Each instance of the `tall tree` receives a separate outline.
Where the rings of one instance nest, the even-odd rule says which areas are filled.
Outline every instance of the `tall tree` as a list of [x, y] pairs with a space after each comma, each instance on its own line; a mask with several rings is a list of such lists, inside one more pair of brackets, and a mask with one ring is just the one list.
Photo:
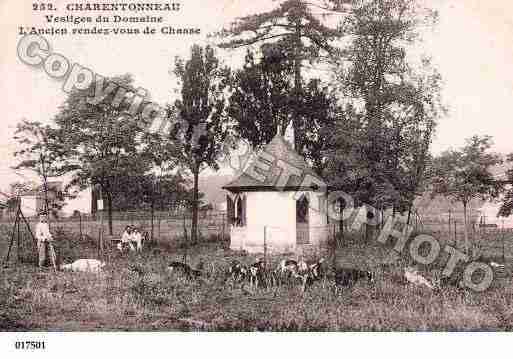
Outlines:
[[[177, 193], [187, 192], [184, 180], [180, 173], [173, 174], [174, 169], [178, 164], [177, 148], [174, 142], [166, 132], [159, 131], [157, 132], [145, 132], [142, 139], [144, 148], [143, 153], [146, 161], [151, 164], [152, 172], [141, 176], [137, 187], [140, 191], [136, 192], [134, 197], [140, 199], [140, 204], [149, 203], [151, 214], [151, 238], [153, 241], [154, 233], [154, 214], [156, 206], [162, 210], [164, 202], [174, 208], [179, 204], [173, 201], [182, 197], [174, 195]], [[131, 192], [128, 187], [128, 192]]]
[[270, 141], [279, 130], [281, 136], [285, 134], [285, 125], [291, 116], [291, 108], [290, 104], [292, 87], [288, 79], [292, 70], [283, 53], [278, 49], [270, 51], [263, 51], [263, 55], [260, 61], [254, 51], [248, 50], [245, 57], [245, 61], [242, 68], [234, 73], [231, 83], [231, 93], [228, 112], [230, 117], [235, 120], [235, 128], [239, 136], [249, 141], [254, 148], [258, 148]]
[[326, 153], [329, 149], [330, 144], [326, 139], [323, 133], [323, 129], [332, 128], [335, 124], [341, 110], [338, 102], [338, 98], [334, 92], [326, 86], [323, 86], [320, 79], [311, 79], [305, 84], [299, 109], [300, 125], [300, 133], [303, 133], [302, 137], [296, 140], [300, 145], [302, 149], [302, 154], [317, 174], [322, 176], [327, 166], [327, 160]]
[[292, 86], [289, 81], [289, 77], [292, 72], [292, 67], [286, 55], [277, 48], [266, 50], [267, 46], [263, 45], [262, 56], [258, 61], [255, 53], [248, 50], [243, 67], [234, 73], [228, 112], [230, 118], [235, 121], [235, 129], [239, 136], [247, 140], [256, 150], [270, 141], [278, 131], [283, 136], [286, 129], [283, 125], [293, 116], [298, 116], [301, 120], [298, 124], [304, 136], [296, 137], [296, 143], [300, 144], [304, 156], [320, 174], [324, 165], [324, 141], [320, 133], [321, 128], [333, 123], [336, 114], [337, 100], [333, 94], [327, 88], [323, 87], [319, 79], [312, 79], [304, 83], [299, 105], [295, 108], [291, 106], [296, 100], [291, 92]]
[[467, 140], [465, 146], [458, 150], [449, 150], [434, 158], [433, 162], [431, 183], [433, 196], [439, 194], [457, 201], [463, 205], [465, 247], [467, 252], [469, 251], [468, 230], [468, 205], [472, 199], [477, 198], [484, 200], [489, 200], [498, 197], [502, 188], [502, 184], [496, 181], [491, 171], [492, 167], [502, 163], [501, 156], [490, 152], [490, 148], [492, 144], [490, 136], [474, 136]]
[[48, 125], [44, 125], [37, 121], [22, 120], [17, 126], [14, 137], [18, 144], [19, 149], [14, 154], [15, 158], [19, 159], [19, 163], [12, 168], [16, 170], [29, 170], [37, 174], [41, 180], [42, 184], [44, 204], [44, 212], [51, 213], [59, 208], [53, 206], [57, 203], [55, 202], [49, 203], [48, 189], [48, 178], [53, 177], [57, 177], [63, 174], [63, 170], [61, 158], [62, 153], [59, 141], [55, 137], [56, 130], [52, 128]]
[[229, 48], [236, 48], [249, 45], [275, 42], [274, 47], [285, 53], [291, 61], [293, 68], [294, 88], [293, 86], [294, 101], [291, 105], [296, 112], [287, 122], [282, 124], [283, 129], [287, 127], [288, 121], [292, 120], [295, 134], [295, 149], [302, 154], [302, 144], [297, 140], [303, 135], [299, 121], [299, 110], [302, 93], [302, 65], [307, 60], [311, 62], [318, 60], [324, 56], [335, 56], [337, 51], [332, 42], [340, 36], [339, 30], [325, 25], [322, 21], [322, 16], [318, 16], [312, 9], [318, 9], [323, 1], [285, 0], [273, 10], [240, 18], [235, 21], [229, 29], [225, 29], [218, 34], [232, 39], [220, 44], [220, 47]]
[[225, 112], [226, 104], [226, 93], [229, 83], [229, 69], [223, 66], [215, 55], [213, 47], [207, 46], [203, 48], [195, 44], [191, 49], [190, 59], [186, 60], [176, 58], [174, 72], [181, 83], [180, 99], [174, 103], [174, 111], [170, 111], [170, 116], [178, 116], [180, 125], [174, 128], [171, 136], [175, 140], [176, 147], [175, 152], [177, 157], [193, 177], [193, 192], [192, 223], [191, 236], [193, 241], [197, 240], [198, 215], [199, 197], [198, 182], [200, 173], [207, 168], [218, 169], [217, 161], [223, 149], [223, 144], [228, 134], [229, 129]]
[[[503, 202], [499, 211], [499, 215], [503, 217], [509, 217], [513, 212], [513, 166], [511, 166], [506, 172], [506, 179], [505, 183], [507, 190], [503, 199]], [[509, 165], [513, 165], [513, 156], [513, 152], [507, 156], [507, 160], [506, 160]]]
[[[341, 32], [350, 39], [336, 75], [346, 106], [342, 118], [347, 120], [339, 125], [348, 128], [330, 132], [336, 147], [351, 149], [350, 156], [345, 156], [335, 148], [329, 161], [331, 170], [351, 167], [353, 190], [359, 200], [379, 208], [391, 207], [402, 211], [413, 201], [414, 195], [421, 182], [429, 147], [437, 120], [443, 112], [439, 94], [439, 76], [426, 59], [417, 67], [408, 59], [408, 49], [418, 41], [421, 25], [434, 23], [437, 14], [421, 8], [415, 0], [353, 0], [341, 27]], [[338, 177], [340, 173], [327, 173], [327, 177]]]
[[[429, 150], [436, 128], [437, 120], [446, 113], [440, 97], [440, 76], [436, 71], [424, 70], [418, 74], [405, 74], [405, 80], [398, 89], [396, 100], [384, 114], [386, 120], [382, 125], [381, 134], [386, 144], [383, 148], [382, 159], [382, 167], [386, 175], [385, 179], [394, 190], [388, 196], [388, 204], [398, 212], [408, 211], [408, 222], [411, 215], [414, 199], [420, 194], [425, 183], [425, 170], [430, 157]], [[429, 63], [425, 61], [426, 67], [429, 68]]]
[[[143, 153], [140, 141], [142, 131], [141, 118], [128, 112], [129, 103], [114, 101], [115, 91], [108, 94], [100, 103], [92, 103], [88, 100], [94, 93], [97, 84], [93, 83], [89, 90], [71, 92], [54, 120], [56, 127], [54, 135], [60, 145], [60, 154], [65, 163], [64, 171], [72, 175], [69, 187], [76, 186], [82, 189], [90, 186], [99, 187], [106, 202], [109, 232], [112, 236], [112, 215], [114, 198], [122, 187], [120, 184], [129, 179], [135, 174], [144, 173], [149, 170], [150, 166]], [[133, 90], [133, 80], [130, 74], [111, 78], [108, 80]]]
[[395, 163], [395, 168], [402, 168], [398, 182], [402, 181], [402, 188], [399, 206], [405, 205], [408, 210], [408, 225], [410, 221], [415, 198], [423, 192], [430, 178], [426, 178], [426, 169], [431, 161], [430, 148], [436, 128], [437, 120], [445, 115], [447, 111], [441, 101], [441, 77], [436, 71], [426, 72], [421, 76], [415, 77], [405, 92], [408, 101], [403, 101], [405, 105], [405, 126], [402, 131], [397, 131], [398, 137], [403, 140], [402, 152], [398, 151], [399, 156]]

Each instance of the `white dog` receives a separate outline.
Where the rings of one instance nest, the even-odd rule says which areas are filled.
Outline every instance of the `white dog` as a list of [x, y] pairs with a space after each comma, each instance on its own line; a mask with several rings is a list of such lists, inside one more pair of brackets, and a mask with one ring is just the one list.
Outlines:
[[490, 262], [490, 266], [491, 266], [495, 268], [501, 268], [501, 269], [505, 268], [505, 265], [504, 264], [500, 264], [495, 262]]
[[425, 278], [421, 275], [417, 273], [419, 272], [414, 268], [412, 267], [408, 267], [406, 268], [405, 269], [405, 278], [406, 278], [408, 282], [418, 285], [423, 285], [429, 288], [430, 289], [434, 289], [434, 286]]
[[79, 272], [101, 272], [106, 263], [95, 259], [79, 259], [69, 264], [64, 264], [60, 266], [60, 270], [65, 270]]

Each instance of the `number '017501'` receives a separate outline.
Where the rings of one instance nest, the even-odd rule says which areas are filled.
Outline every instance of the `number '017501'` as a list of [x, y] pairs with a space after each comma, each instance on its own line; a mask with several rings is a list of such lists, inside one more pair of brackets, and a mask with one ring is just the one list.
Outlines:
[[15, 349], [24, 350], [30, 350], [45, 349], [45, 342], [43, 341], [16, 341], [15, 344]]

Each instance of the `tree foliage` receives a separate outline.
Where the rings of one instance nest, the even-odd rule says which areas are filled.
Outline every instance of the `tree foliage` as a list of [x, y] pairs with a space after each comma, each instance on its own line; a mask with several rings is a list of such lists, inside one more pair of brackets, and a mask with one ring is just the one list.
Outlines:
[[466, 247], [468, 251], [467, 214], [467, 206], [473, 198], [477, 198], [483, 200], [490, 200], [498, 197], [502, 189], [502, 184], [495, 179], [493, 174], [491, 168], [502, 163], [501, 156], [488, 151], [492, 144], [490, 136], [474, 136], [467, 140], [465, 146], [458, 150], [452, 150], [446, 151], [439, 156], [434, 158], [431, 170], [431, 185], [433, 195], [442, 195], [463, 204], [465, 225], [464, 230]]
[[[140, 122], [141, 118], [128, 112], [128, 102], [117, 103], [113, 101], [116, 93], [110, 93], [99, 103], [93, 103], [87, 100], [93, 93], [96, 85], [94, 82], [89, 90], [71, 92], [54, 120], [56, 127], [54, 135], [60, 146], [59, 152], [64, 163], [63, 170], [73, 176], [68, 187], [77, 187], [81, 189], [91, 186], [99, 187], [103, 197], [106, 201], [110, 234], [112, 234], [112, 218], [113, 200], [119, 193], [123, 182], [143, 174], [149, 170], [150, 163], [140, 141], [144, 127]], [[133, 89], [133, 79], [129, 74], [108, 79], [114, 82]]]
[[325, 142], [321, 135], [321, 129], [333, 123], [337, 108], [337, 100], [333, 93], [323, 86], [319, 79], [313, 79], [304, 82], [299, 105], [295, 109], [292, 105], [296, 101], [291, 90], [293, 86], [290, 80], [292, 69], [285, 54], [275, 47], [268, 49], [264, 46], [262, 50], [262, 56], [258, 61], [255, 52], [248, 50], [245, 59], [244, 67], [234, 73], [232, 80], [232, 90], [228, 112], [230, 119], [235, 120], [235, 131], [241, 137], [247, 140], [256, 150], [269, 142], [278, 133], [285, 135], [286, 125], [292, 117], [296, 116], [300, 119], [297, 123], [303, 136], [296, 138], [296, 143], [300, 145], [304, 156], [312, 165], [318, 173], [322, 172], [325, 163], [324, 148]]
[[[190, 181], [179, 173], [175, 174], [165, 174], [161, 175], [147, 174], [137, 177], [131, 177], [129, 181], [123, 181], [117, 195], [114, 199], [113, 203], [113, 207], [120, 211], [137, 210], [148, 210], [152, 208], [158, 211], [174, 211], [182, 209], [191, 209], [194, 195], [190, 185]], [[200, 203], [205, 194], [199, 192], [199, 197]]]
[[[513, 166], [511, 166], [506, 172], [507, 191], [506, 192], [499, 212], [499, 216], [506, 217], [510, 216], [513, 212]], [[507, 162], [509, 165], [513, 165], [513, 153], [507, 156]]]
[[200, 172], [207, 168], [218, 169], [217, 161], [223, 150], [223, 145], [229, 133], [226, 114], [226, 93], [229, 83], [229, 69], [223, 66], [216, 56], [213, 48], [209, 46], [203, 47], [194, 44], [191, 49], [191, 57], [187, 60], [176, 58], [174, 72], [181, 84], [180, 97], [169, 112], [171, 116], [177, 116], [180, 121], [172, 121], [181, 125], [174, 127], [171, 137], [175, 145], [173, 150], [180, 163], [193, 175], [193, 200], [192, 241], [197, 240], [197, 232], [199, 197], [198, 182]]
[[313, 63], [328, 57], [334, 57], [338, 54], [337, 47], [333, 45], [334, 41], [340, 37], [340, 33], [337, 28], [329, 27], [322, 21], [323, 17], [317, 15], [313, 9], [318, 9], [322, 1], [286, 0], [273, 9], [269, 11], [242, 17], [233, 22], [231, 28], [222, 30], [218, 35], [230, 39], [219, 45], [224, 48], [236, 48], [244, 46], [259, 45], [265, 44], [264, 50], [272, 49], [287, 59], [292, 69], [294, 83], [291, 100], [288, 105], [296, 112], [291, 116], [279, 118], [288, 122], [281, 124], [284, 130], [292, 120], [295, 136], [295, 148], [299, 153], [303, 153], [303, 147], [299, 140], [304, 134], [300, 120], [300, 112], [303, 80], [302, 75], [302, 68], [305, 62]]
[[237, 133], [248, 141], [255, 148], [259, 148], [269, 142], [279, 130], [281, 135], [285, 134], [286, 125], [290, 119], [291, 112], [290, 99], [291, 85], [290, 80], [291, 70], [282, 54], [276, 50], [264, 51], [262, 57], [259, 62], [256, 52], [248, 50], [245, 57], [245, 61], [242, 69], [235, 71], [231, 82], [232, 92], [230, 97], [228, 113], [231, 119], [235, 120], [235, 128]]
[[18, 143], [18, 150], [14, 152], [14, 157], [20, 161], [12, 168], [16, 170], [28, 170], [34, 172], [40, 179], [42, 183], [42, 196], [44, 200], [44, 211], [50, 213], [56, 213], [62, 206], [62, 201], [50, 201], [49, 196], [48, 179], [51, 177], [56, 177], [60, 176], [66, 172], [62, 159], [63, 154], [61, 144], [57, 138], [56, 134], [56, 130], [48, 125], [44, 125], [37, 121], [30, 121], [23, 119], [17, 126], [15, 133], [14, 138]]
[[424, 170], [429, 157], [429, 149], [436, 126], [436, 122], [445, 112], [440, 96], [440, 76], [427, 59], [423, 59], [420, 64], [412, 64], [407, 55], [409, 50], [419, 39], [420, 25], [432, 24], [436, 17], [431, 11], [420, 8], [415, 0], [353, 1], [341, 26], [341, 32], [351, 39], [340, 62], [336, 76], [345, 106], [336, 127], [325, 129], [327, 141], [331, 142], [328, 160], [328, 170], [325, 175], [353, 193], [358, 201], [374, 205], [378, 208], [392, 208], [401, 212], [411, 207], [415, 197], [422, 185]]

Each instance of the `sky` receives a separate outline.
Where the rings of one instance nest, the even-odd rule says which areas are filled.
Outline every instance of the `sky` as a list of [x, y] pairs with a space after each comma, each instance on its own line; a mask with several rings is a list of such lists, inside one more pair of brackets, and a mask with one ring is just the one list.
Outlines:
[[[423, 53], [431, 55], [444, 80], [443, 99], [449, 110], [448, 116], [440, 120], [432, 149], [434, 153], [461, 146], [465, 139], [475, 134], [493, 136], [495, 151], [505, 153], [513, 152], [513, 144], [509, 122], [513, 107], [513, 47], [510, 42], [513, 37], [513, 3], [508, 0], [432, 0], [427, 3], [439, 11], [440, 21], [434, 30], [424, 34]], [[272, 0], [249, 1], [245, 0], [182, 0], [181, 11], [165, 15], [165, 23], [175, 27], [200, 27], [202, 34], [188, 37], [166, 35], [142, 36], [60, 36], [48, 37], [53, 50], [71, 60], [106, 76], [128, 73], [133, 74], [137, 85], [148, 90], [154, 100], [160, 103], [168, 102], [174, 95], [175, 81], [170, 73], [175, 56], [187, 57], [191, 43], [210, 43], [205, 35], [221, 28], [236, 17], [260, 11], [274, 5]], [[42, 69], [30, 67], [19, 60], [16, 55], [19, 26], [48, 26], [42, 12], [32, 12], [32, 2], [16, 0], [0, 0], [0, 104], [3, 126], [0, 136], [0, 189], [7, 189], [10, 182], [23, 180], [9, 168], [15, 164], [12, 154], [16, 147], [12, 137], [17, 123], [23, 118], [49, 123], [65, 99], [61, 81], [52, 80]], [[59, 10], [55, 15], [66, 15], [64, 8], [70, 0], [55, 0], [55, 4]], [[231, 64], [238, 63], [238, 53], [224, 54], [225, 60]], [[86, 14], [95, 17], [96, 13]]]

